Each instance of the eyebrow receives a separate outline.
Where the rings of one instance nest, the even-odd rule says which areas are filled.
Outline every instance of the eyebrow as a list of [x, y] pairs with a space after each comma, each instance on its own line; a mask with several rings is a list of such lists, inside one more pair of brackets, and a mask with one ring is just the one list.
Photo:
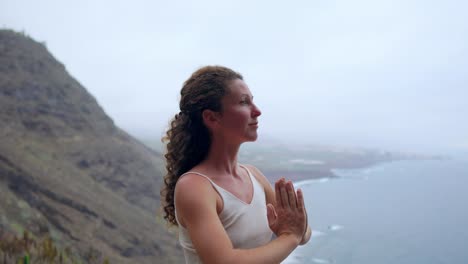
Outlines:
[[250, 98], [251, 99], [255, 98], [253, 97], [255, 96], [251, 96], [248, 94], [241, 94], [241, 98], [246, 97]]

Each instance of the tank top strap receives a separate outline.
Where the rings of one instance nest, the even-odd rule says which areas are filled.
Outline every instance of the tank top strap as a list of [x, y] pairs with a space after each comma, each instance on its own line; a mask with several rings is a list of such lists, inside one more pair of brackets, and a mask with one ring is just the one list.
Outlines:
[[[190, 171], [183, 173], [179, 178], [179, 179], [184, 176], [188, 174], [194, 174], [198, 176], [200, 176], [208, 180], [221, 197], [224, 201], [225, 199], [224, 194], [235, 197], [237, 200], [241, 201], [241, 200], [230, 192], [225, 189], [217, 184], [206, 175], [202, 173], [194, 171]], [[253, 192], [253, 196], [252, 201], [260, 190], [264, 191], [263, 190], [263, 186], [262, 185], [251, 172], [246, 166], [239, 163], [239, 166], [246, 170], [251, 182], [254, 191]], [[245, 203], [244, 201], [241, 202]]]
[[187, 172], [182, 174], [179, 178], [179, 179], [184, 176], [188, 174], [194, 174], [202, 177], [208, 180], [212, 185], [219, 194], [220, 188], [222, 189], [220, 190], [224, 190], [223, 188], [218, 185], [213, 181], [206, 175], [195, 171], [189, 171]]
[[239, 166], [246, 170], [248, 174], [248, 175], [252, 181], [252, 183], [255, 178], [248, 168], [246, 168], [248, 167], [239, 163]]
[[[194, 171], [189, 171], [184, 173], [178, 178], [180, 178], [188, 174], [193, 174], [206, 178], [212, 185], [216, 187], [216, 189], [220, 188], [224, 190], [224, 188], [223, 188], [218, 185], [213, 181], [206, 175], [205, 174]], [[244, 165], [239, 163], [239, 166], [246, 170], [248, 175], [251, 180], [252, 184], [256, 185], [253, 183], [255, 182], [259, 183], [259, 182], [256, 178], [251, 172], [248, 168], [248, 167]]]
[[238, 165], [243, 168], [247, 171], [249, 177], [250, 177], [254, 190], [256, 186], [258, 187], [262, 187], [262, 185], [257, 179], [251, 172], [248, 168], [247, 166], [240, 164]]

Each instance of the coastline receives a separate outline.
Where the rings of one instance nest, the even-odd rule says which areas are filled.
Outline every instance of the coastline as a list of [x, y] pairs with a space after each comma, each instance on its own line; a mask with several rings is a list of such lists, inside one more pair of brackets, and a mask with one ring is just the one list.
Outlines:
[[333, 172], [331, 167], [330, 169], [310, 170], [278, 170], [264, 171], [264, 174], [271, 183], [275, 182], [279, 179], [283, 177], [292, 181], [296, 182], [315, 179], [316, 180], [326, 178], [335, 178], [337, 177]]
[[275, 182], [282, 177], [283, 177], [292, 181], [296, 184], [303, 182], [314, 181], [323, 181], [340, 177], [333, 171], [340, 170], [355, 170], [371, 168], [380, 164], [389, 163], [398, 160], [388, 160], [386, 161], [370, 162], [355, 164], [347, 164], [343, 166], [329, 166], [323, 165], [308, 169], [296, 170], [293, 169], [289, 170], [284, 169], [278, 170], [265, 170], [264, 174], [271, 183]]
[[428, 160], [444, 160], [443, 158], [437, 157], [431, 157], [417, 158], [411, 157], [409, 158], [400, 158], [373, 160], [361, 160], [357, 162], [349, 162], [351, 161], [343, 162], [337, 162], [321, 164], [307, 167], [292, 168], [270, 169], [266, 168], [262, 170], [267, 179], [273, 184], [282, 177], [292, 181], [296, 184], [306, 181], [311, 181], [335, 179], [340, 177], [335, 171], [350, 170], [357, 170], [368, 169], [382, 164], [386, 164], [399, 161], [404, 161], [417, 160], [421, 161]]

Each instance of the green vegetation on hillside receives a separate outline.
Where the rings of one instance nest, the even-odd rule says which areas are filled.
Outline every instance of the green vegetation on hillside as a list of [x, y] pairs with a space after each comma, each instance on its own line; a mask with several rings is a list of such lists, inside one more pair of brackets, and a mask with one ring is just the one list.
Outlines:
[[30, 232], [24, 231], [22, 237], [19, 237], [10, 233], [0, 231], [0, 260], [2, 264], [13, 263], [18, 263], [27, 264], [31, 263], [44, 264], [80, 264], [84, 263], [91, 264], [109, 264], [110, 262], [107, 258], [103, 258], [99, 252], [90, 248], [82, 258], [73, 253], [71, 249], [67, 247], [62, 249], [58, 247], [50, 237], [48, 237], [39, 240], [31, 236]]

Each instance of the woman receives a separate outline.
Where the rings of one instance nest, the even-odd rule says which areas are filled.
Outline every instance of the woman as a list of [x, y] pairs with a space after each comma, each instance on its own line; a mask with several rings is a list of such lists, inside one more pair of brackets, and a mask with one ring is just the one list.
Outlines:
[[[161, 193], [164, 201], [165, 218], [170, 223], [179, 226], [179, 239], [184, 251], [186, 263], [280, 263], [300, 244], [304, 244], [309, 240], [311, 232], [307, 225], [307, 217], [301, 190], [295, 191], [291, 182], [281, 179], [275, 183], [275, 192], [265, 177], [258, 169], [250, 165], [241, 165], [236, 160], [241, 143], [257, 140], [258, 117], [262, 114], [253, 101], [253, 96], [240, 74], [222, 66], [207, 66], [198, 70], [185, 82], [181, 92], [180, 111], [171, 122], [170, 127], [164, 140], [167, 144], [165, 186]], [[272, 231], [277, 237], [272, 239]]]

